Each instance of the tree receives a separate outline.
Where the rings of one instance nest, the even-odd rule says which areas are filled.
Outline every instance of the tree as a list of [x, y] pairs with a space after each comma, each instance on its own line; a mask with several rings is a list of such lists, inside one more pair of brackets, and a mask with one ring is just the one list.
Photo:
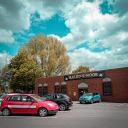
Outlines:
[[66, 55], [66, 50], [64, 46], [60, 41], [53, 37], [47, 37], [47, 38], [41, 35], [39, 35], [29, 40], [29, 42], [20, 49], [18, 53], [15, 57], [11, 59], [11, 63], [9, 65], [9, 69], [11, 70], [12, 74], [12, 78], [10, 83], [13, 90], [15, 91], [18, 89], [25, 90], [28, 92], [34, 89], [34, 83], [35, 79], [42, 76], [45, 77], [60, 75], [63, 75], [69, 72], [70, 71], [69, 58], [67, 54]]
[[72, 71], [72, 74], [82, 73], [89, 72], [90, 71], [89, 67], [83, 66], [79, 66], [79, 67]]
[[9, 67], [12, 73], [12, 76], [10, 84], [11, 88], [16, 92], [16, 90], [22, 90], [28, 92], [34, 90], [34, 86], [35, 78], [42, 76], [42, 71], [40, 67], [32, 60], [28, 60], [26, 55], [22, 49], [13, 59], [12, 57], [11, 64], [10, 62]]
[[8, 65], [6, 65], [1, 69], [0, 74], [0, 87], [2, 91], [7, 92], [9, 88], [10, 78], [11, 76], [10, 71], [8, 67]]
[[40, 64], [42, 69], [44, 73], [43, 75], [44, 77], [53, 76], [63, 75], [69, 73], [70, 71], [69, 58], [67, 54], [66, 53], [66, 49], [62, 42], [57, 39], [56, 38], [51, 36], [47, 38], [41, 35], [40, 35], [31, 39], [28, 44], [24, 47], [23, 48], [22, 50], [26, 51], [29, 55], [33, 61], [35, 58], [36, 62], [40, 57]]

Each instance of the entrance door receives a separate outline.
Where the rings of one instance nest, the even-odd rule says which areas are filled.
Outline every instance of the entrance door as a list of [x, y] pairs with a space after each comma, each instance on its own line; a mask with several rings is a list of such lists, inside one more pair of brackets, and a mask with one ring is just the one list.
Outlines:
[[83, 94], [88, 92], [88, 85], [85, 83], [80, 83], [78, 86], [78, 91], [79, 97], [83, 95]]
[[79, 97], [83, 95], [83, 94], [88, 92], [88, 89], [86, 88], [82, 88], [84, 89], [78, 89]]

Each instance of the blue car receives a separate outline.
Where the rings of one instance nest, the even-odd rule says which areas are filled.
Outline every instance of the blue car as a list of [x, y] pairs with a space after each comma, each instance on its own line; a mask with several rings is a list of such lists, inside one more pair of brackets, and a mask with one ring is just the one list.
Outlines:
[[91, 104], [95, 102], [101, 102], [101, 95], [98, 93], [87, 93], [83, 94], [79, 99], [79, 101], [82, 105], [82, 103], [91, 103]]

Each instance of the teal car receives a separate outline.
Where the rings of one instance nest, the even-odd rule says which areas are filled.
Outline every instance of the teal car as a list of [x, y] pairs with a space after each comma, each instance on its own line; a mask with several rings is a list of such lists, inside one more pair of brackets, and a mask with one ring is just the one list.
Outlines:
[[101, 95], [98, 93], [87, 93], [83, 94], [79, 99], [79, 101], [82, 105], [82, 103], [91, 103], [91, 104], [95, 102], [101, 102]]

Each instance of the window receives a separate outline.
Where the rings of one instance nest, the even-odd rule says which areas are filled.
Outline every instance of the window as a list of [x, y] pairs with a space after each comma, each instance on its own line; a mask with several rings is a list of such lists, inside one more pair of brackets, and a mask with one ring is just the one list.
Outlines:
[[43, 95], [47, 95], [48, 93], [48, 86], [43, 86]]
[[55, 85], [55, 89], [54, 92], [57, 93], [61, 93], [61, 87], [57, 85], [56, 87]]
[[61, 85], [61, 93], [66, 94], [67, 93], [66, 89], [66, 85]]
[[35, 100], [29, 96], [22, 96], [22, 100], [20, 101], [25, 102], [35, 102]]
[[112, 94], [111, 80], [110, 78], [104, 78], [103, 81], [103, 95], [106, 96], [111, 96]]
[[58, 85], [60, 86], [55, 86], [55, 88], [54, 92], [57, 93], [61, 93], [66, 94], [67, 93], [66, 89], [67, 91], [66, 86], [67, 85]]
[[43, 95], [43, 87], [41, 86], [42, 87], [38, 87], [38, 95], [42, 97]]
[[8, 101], [19, 102], [21, 101], [21, 96], [10, 96], [8, 100]]

